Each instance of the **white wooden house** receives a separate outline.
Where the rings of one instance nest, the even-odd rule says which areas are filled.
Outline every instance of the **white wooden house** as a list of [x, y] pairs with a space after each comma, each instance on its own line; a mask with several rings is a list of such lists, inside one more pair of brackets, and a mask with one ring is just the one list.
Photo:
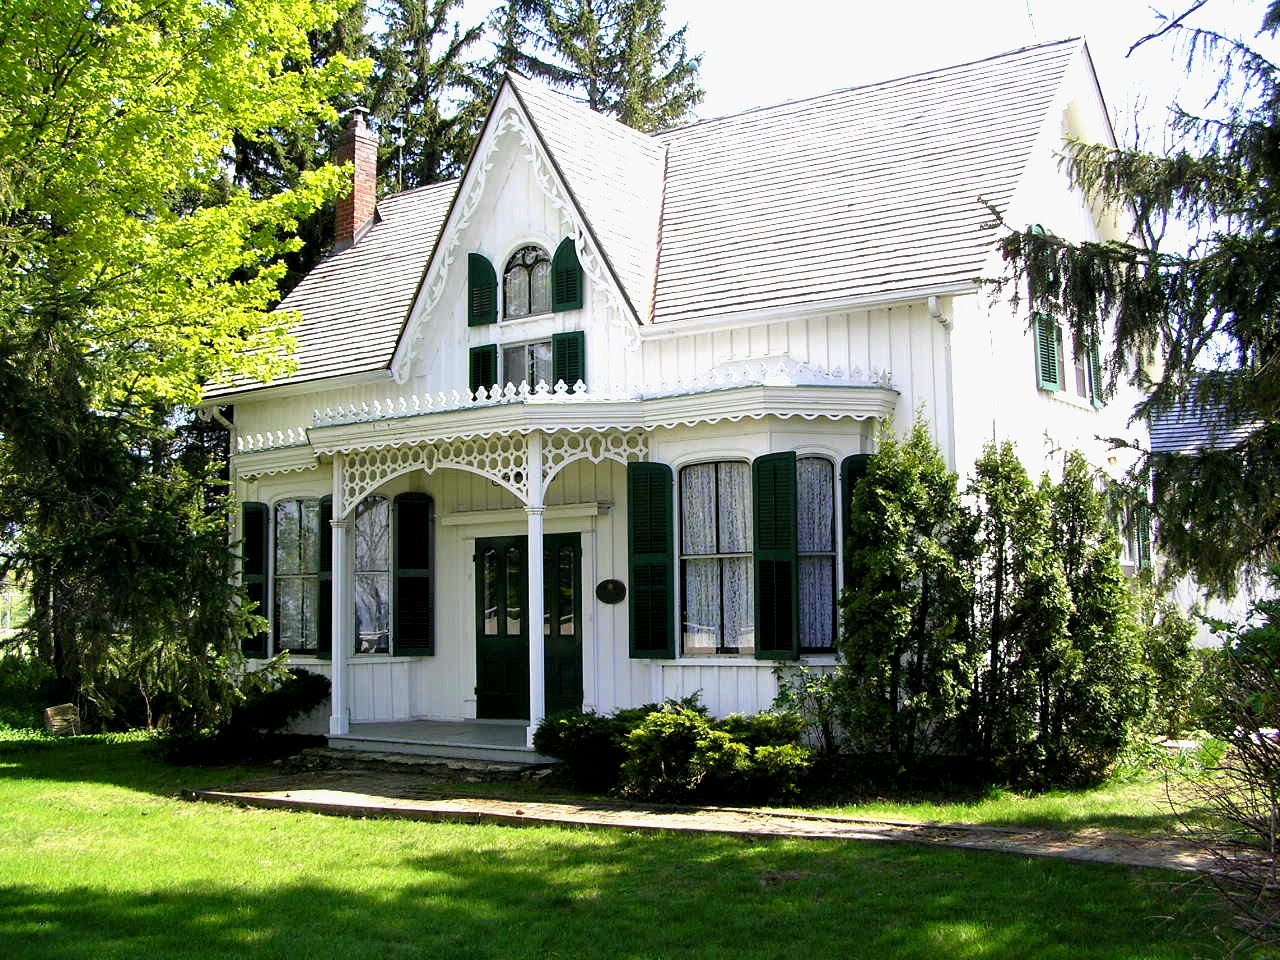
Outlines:
[[1013, 438], [1033, 472], [1053, 461], [1053, 447], [1080, 447], [1104, 467], [1111, 455], [1098, 436], [1125, 435], [1130, 402], [1095, 403], [1092, 368], [1046, 319], [1037, 330], [976, 282], [1001, 273], [988, 202], [1011, 224], [1039, 223], [1074, 240], [1114, 234], [1058, 169], [1064, 135], [1114, 141], [1085, 43], [1074, 39], [644, 136], [516, 75], [503, 82], [461, 180], [372, 200], [373, 139], [357, 115], [350, 126], [357, 189], [339, 213], [339, 246], [280, 305], [298, 313], [296, 372], [282, 381], [223, 385], [206, 397], [234, 419], [234, 477], [244, 508], [245, 577], [273, 624], [253, 653], [281, 651], [332, 678], [331, 736], [338, 745], [407, 738], [414, 722], [495, 721], [479, 738], [500, 742], [500, 720], [517, 726], [519, 744], [547, 712], [577, 706], [603, 711], [699, 692], [715, 714], [768, 708], [779, 660], [831, 665], [842, 569], [843, 494], [887, 421], [903, 433], [921, 410], [952, 466], [964, 474], [988, 438]]

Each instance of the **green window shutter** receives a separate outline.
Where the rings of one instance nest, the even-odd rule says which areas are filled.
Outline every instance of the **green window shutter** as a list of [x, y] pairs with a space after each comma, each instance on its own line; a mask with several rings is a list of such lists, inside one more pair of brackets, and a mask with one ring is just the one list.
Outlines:
[[1138, 504], [1136, 511], [1137, 537], [1138, 543], [1138, 569], [1148, 569], [1152, 566], [1151, 545], [1152, 535], [1150, 510], [1147, 504]]
[[[267, 592], [266, 588], [267, 572], [268, 522], [269, 512], [266, 504], [255, 502], [242, 503], [242, 575], [249, 601], [256, 606], [254, 612], [262, 616], [267, 616]], [[267, 645], [268, 634], [264, 631], [256, 635], [242, 639], [242, 654], [249, 657], [266, 657], [268, 653]]]
[[753, 462], [754, 545], [756, 656], [761, 659], [795, 659], [799, 652], [799, 567], [797, 555], [797, 518], [796, 455], [793, 451], [762, 456]]
[[846, 588], [851, 585], [852, 577], [850, 559], [852, 547], [853, 495], [857, 482], [865, 476], [872, 456], [868, 454], [856, 454], [844, 458], [841, 463], [840, 474], [840, 489], [842, 516], [841, 545], [843, 565], [843, 583]]
[[667, 464], [642, 462], [627, 464], [629, 573], [630, 657], [669, 659], [675, 656], [674, 623], [673, 472]]
[[331, 656], [333, 632], [333, 595], [332, 591], [333, 581], [333, 513], [332, 498], [327, 496], [320, 500], [320, 527], [319, 536], [320, 544], [316, 617], [317, 627], [317, 657], [327, 658]]
[[1087, 355], [1089, 366], [1091, 402], [1095, 408], [1103, 406], [1103, 375], [1101, 359], [1100, 334], [1096, 329], [1091, 336], [1087, 351]]
[[553, 382], [563, 381], [570, 390], [580, 379], [585, 385], [586, 379], [585, 336], [583, 330], [553, 335], [551, 339], [553, 372]]
[[405, 493], [396, 497], [394, 502], [395, 532], [394, 628], [393, 651], [396, 655], [413, 656], [430, 656], [435, 654], [434, 637], [433, 526], [434, 516], [433, 500], [427, 495], [420, 493]]
[[492, 344], [471, 348], [469, 352], [469, 389], [473, 396], [481, 386], [487, 390], [492, 388], [498, 381], [497, 365], [498, 361], [497, 346]]
[[468, 326], [479, 326], [495, 323], [497, 319], [497, 278], [494, 268], [487, 258], [477, 252], [468, 255]]
[[1059, 364], [1057, 334], [1057, 323], [1055, 319], [1042, 313], [1035, 316], [1035, 328], [1037, 359], [1037, 372], [1040, 389], [1055, 392], [1063, 389], [1059, 372]]
[[552, 311], [557, 312], [581, 308], [583, 304], [583, 275], [572, 237], [567, 237], [559, 245], [552, 259]]

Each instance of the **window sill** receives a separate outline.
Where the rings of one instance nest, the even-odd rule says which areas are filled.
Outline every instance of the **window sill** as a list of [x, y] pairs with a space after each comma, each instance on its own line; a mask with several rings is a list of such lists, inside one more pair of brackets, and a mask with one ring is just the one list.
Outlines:
[[1073, 408], [1090, 412], [1095, 412], [1101, 408], [1095, 406], [1091, 400], [1063, 391], [1052, 391], [1041, 389], [1041, 393], [1046, 395], [1051, 401]]
[[830, 652], [801, 653], [798, 660], [782, 659], [758, 659], [753, 655], [746, 656], [713, 654], [702, 656], [681, 656], [675, 659], [654, 661], [664, 666], [688, 667], [693, 666], [733, 666], [742, 667], [749, 666], [772, 669], [776, 666], [791, 664], [818, 665], [834, 665], [836, 661], [834, 653]]

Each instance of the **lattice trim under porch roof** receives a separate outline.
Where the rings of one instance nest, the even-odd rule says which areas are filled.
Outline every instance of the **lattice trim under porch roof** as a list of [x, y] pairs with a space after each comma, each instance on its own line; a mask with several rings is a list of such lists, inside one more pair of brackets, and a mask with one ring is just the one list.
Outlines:
[[[898, 392], [888, 387], [841, 385], [778, 386], [756, 385], [648, 399], [586, 400], [547, 403], [519, 399], [501, 404], [310, 427], [305, 433], [295, 432], [290, 446], [239, 453], [235, 471], [242, 477], [282, 471], [281, 456], [296, 464], [291, 469], [310, 469], [322, 458], [342, 458], [342, 502], [348, 507], [393, 478], [413, 470], [460, 469], [493, 480], [526, 504], [540, 502], [551, 481], [567, 464], [581, 460], [628, 462], [648, 459], [648, 435], [655, 429], [774, 418], [830, 421], [885, 419], [895, 408]], [[540, 473], [540, 485], [533, 484], [531, 473]]]

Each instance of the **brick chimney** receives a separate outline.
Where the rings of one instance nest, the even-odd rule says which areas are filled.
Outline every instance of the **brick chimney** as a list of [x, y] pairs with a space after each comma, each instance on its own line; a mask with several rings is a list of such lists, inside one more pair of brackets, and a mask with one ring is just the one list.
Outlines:
[[351, 110], [344, 135], [334, 151], [335, 164], [354, 163], [354, 188], [337, 201], [334, 250], [341, 250], [353, 245], [356, 237], [374, 215], [376, 203], [377, 173], [377, 138], [365, 122], [366, 109], [357, 106]]

